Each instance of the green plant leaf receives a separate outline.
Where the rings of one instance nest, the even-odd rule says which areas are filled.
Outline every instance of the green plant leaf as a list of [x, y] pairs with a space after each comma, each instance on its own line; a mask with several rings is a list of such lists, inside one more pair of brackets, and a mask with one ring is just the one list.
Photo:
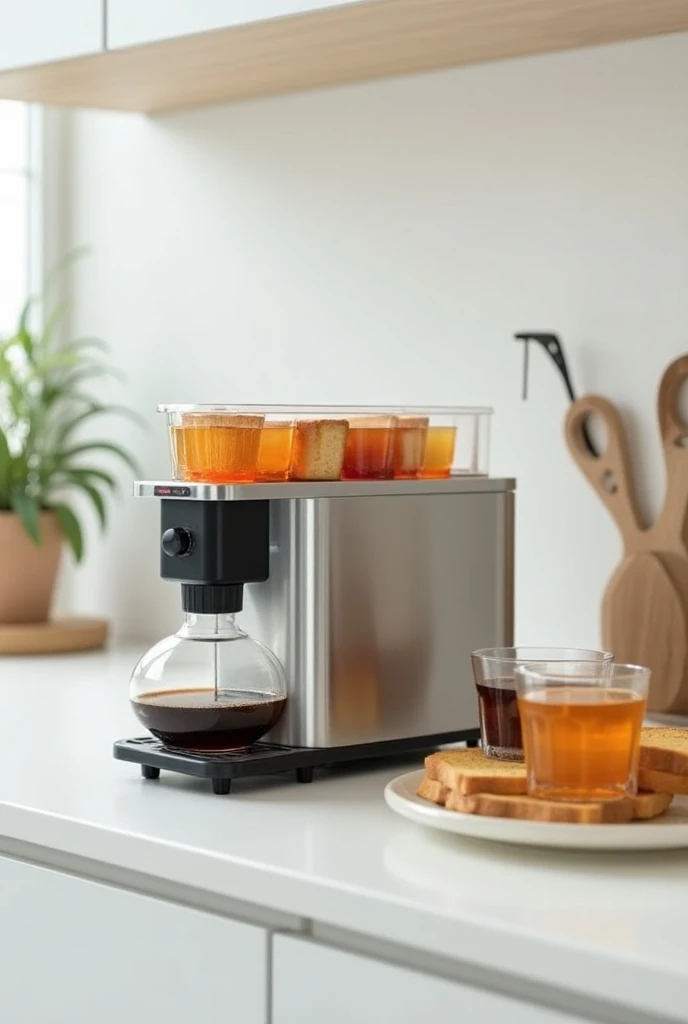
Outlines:
[[[62, 491], [81, 490], [92, 504], [102, 526], [106, 520], [108, 493], [117, 490], [117, 478], [108, 466], [108, 459], [116, 458], [138, 473], [138, 466], [113, 430], [112, 439], [88, 441], [88, 424], [97, 415], [127, 416], [138, 423], [145, 422], [129, 409], [100, 402], [91, 392], [90, 382], [101, 377], [125, 378], [108, 362], [108, 346], [100, 338], [84, 337], [62, 341], [64, 333], [59, 326], [67, 306], [55, 285], [66, 268], [87, 253], [85, 248], [68, 253], [47, 277], [41, 293], [30, 298], [22, 309], [15, 335], [0, 343], [0, 408], [7, 433], [0, 432], [0, 508], [15, 508], [29, 534], [39, 537], [40, 509], [54, 504], [64, 532], [78, 560], [84, 552], [81, 525], [70, 506], [63, 504]], [[33, 330], [31, 324], [38, 309], [43, 312], [43, 329]]]
[[32, 335], [26, 331], [19, 331], [16, 337], [16, 341], [23, 349], [30, 362], [33, 361], [34, 351], [34, 340]]
[[106, 528], [107, 522], [107, 518], [105, 502], [103, 497], [96, 487], [84, 480], [74, 482], [90, 499], [96, 511], [102, 533]]
[[37, 302], [38, 297], [34, 295], [28, 297], [21, 310], [18, 323], [17, 332], [19, 334], [28, 332], [28, 319], [33, 305]]
[[96, 403], [91, 403], [87, 408], [61, 425], [57, 432], [55, 444], [57, 447], [62, 446], [75, 430], [85, 421], [95, 416], [108, 414], [121, 416], [132, 420], [141, 426], [145, 426], [145, 420], [138, 413], [123, 406], [113, 405], [103, 405]]
[[84, 361], [84, 357], [77, 353], [61, 351], [38, 361], [34, 367], [34, 373], [38, 376], [44, 377], [57, 370], [68, 369], [78, 365]]
[[49, 506], [55, 514], [61, 529], [73, 552], [75, 558], [77, 562], [81, 562], [83, 555], [83, 534], [79, 521], [73, 511], [67, 506], [63, 504], [57, 504]]
[[39, 546], [42, 541], [40, 527], [40, 506], [37, 498], [20, 490], [13, 490], [10, 498], [11, 506], [19, 518], [28, 536]]
[[48, 351], [54, 333], [71, 304], [71, 299], [66, 299], [57, 304], [46, 317], [44, 326], [40, 337], [39, 346], [42, 351]]
[[73, 482], [78, 483], [85, 481], [90, 484], [94, 479], [106, 484], [115, 494], [119, 489], [116, 478], [111, 474], [97, 468], [85, 466], [74, 467], [64, 466], [56, 475], [56, 484], [59, 486], [62, 479], [69, 484]]
[[108, 452], [122, 460], [135, 474], [139, 474], [140, 469], [135, 459], [121, 446], [111, 442], [105, 441], [92, 441], [82, 443], [64, 451], [62, 454], [65, 462], [69, 461], [83, 454], [99, 451]]
[[31, 493], [29, 488], [30, 484], [30, 472], [28, 462], [27, 450], [23, 450], [12, 458], [10, 469], [10, 479], [9, 484], [10, 498], [13, 492], [24, 492]]
[[111, 347], [102, 339], [95, 337], [82, 337], [74, 340], [65, 344], [61, 349], [66, 352], [80, 352], [90, 348], [96, 349], [105, 354], [111, 352]]
[[60, 259], [56, 262], [46, 276], [43, 288], [43, 295], [49, 292], [65, 271], [72, 265], [92, 252], [92, 247], [85, 245], [76, 247], [68, 252]]
[[51, 409], [54, 405], [60, 401], [65, 400], [71, 405], [78, 403], [83, 403], [87, 405], [93, 405], [93, 398], [84, 392], [74, 391], [67, 393], [62, 385], [52, 383], [45, 386], [42, 395], [42, 405], [47, 409]]
[[83, 381], [100, 377], [110, 377], [117, 380], [121, 383], [126, 383], [126, 377], [122, 372], [115, 368], [106, 364], [91, 362], [90, 365], [86, 365], [67, 376], [57, 385], [63, 394], [68, 395], [75, 387]]
[[10, 453], [6, 436], [4, 432], [0, 429], [0, 503], [9, 504], [9, 493], [11, 480], [12, 464], [12, 458]]

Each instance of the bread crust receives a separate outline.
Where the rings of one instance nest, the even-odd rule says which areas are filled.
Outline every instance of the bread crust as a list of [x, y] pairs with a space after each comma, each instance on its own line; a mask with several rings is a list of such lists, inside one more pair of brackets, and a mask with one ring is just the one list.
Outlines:
[[645, 727], [641, 731], [640, 767], [656, 771], [665, 772], [688, 777], [688, 729], [675, 727]]
[[688, 795], [688, 776], [654, 770], [641, 767], [638, 773], [638, 781], [640, 789], [661, 793], [676, 795]]
[[627, 798], [606, 802], [575, 803], [549, 800], [533, 797], [483, 793], [464, 795], [451, 791], [446, 798], [445, 808], [465, 813], [496, 817], [555, 823], [592, 824], [609, 823], [626, 823], [633, 818], [633, 802]]

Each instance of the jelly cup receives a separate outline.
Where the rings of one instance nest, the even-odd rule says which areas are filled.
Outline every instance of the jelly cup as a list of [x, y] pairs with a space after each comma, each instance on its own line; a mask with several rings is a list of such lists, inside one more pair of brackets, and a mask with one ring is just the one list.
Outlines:
[[256, 482], [273, 482], [288, 480], [291, 463], [295, 426], [295, 420], [266, 417], [261, 436], [255, 478]]
[[397, 420], [393, 435], [392, 460], [392, 476], [396, 479], [413, 479], [418, 477], [422, 471], [425, 457], [429, 423], [429, 416], [409, 415], [400, 415]]
[[369, 479], [389, 479], [392, 474], [392, 465], [393, 443], [397, 417], [382, 415], [365, 416], [349, 418], [349, 426], [342, 470], [343, 479], [358, 480]]
[[168, 421], [172, 462], [174, 477], [180, 480], [213, 483], [236, 482], [252, 482], [255, 477], [264, 415], [227, 412], [201, 412], [189, 411], [169, 414]]

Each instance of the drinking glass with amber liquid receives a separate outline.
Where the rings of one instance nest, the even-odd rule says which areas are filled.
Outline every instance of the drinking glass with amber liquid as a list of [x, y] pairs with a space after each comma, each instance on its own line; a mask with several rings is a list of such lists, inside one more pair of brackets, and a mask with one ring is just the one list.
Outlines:
[[518, 668], [525, 665], [576, 663], [589, 663], [596, 672], [613, 661], [613, 655], [608, 652], [580, 649], [516, 647], [478, 649], [471, 654], [474, 681], [477, 692], [482, 751], [489, 757], [502, 760], [524, 760], [521, 719], [519, 712], [515, 675]]
[[571, 662], [520, 666], [516, 671], [516, 682], [524, 748], [529, 795], [551, 799], [582, 801], [612, 800], [636, 794], [640, 738], [651, 672], [647, 667], [619, 664], [597, 666], [586, 663]]

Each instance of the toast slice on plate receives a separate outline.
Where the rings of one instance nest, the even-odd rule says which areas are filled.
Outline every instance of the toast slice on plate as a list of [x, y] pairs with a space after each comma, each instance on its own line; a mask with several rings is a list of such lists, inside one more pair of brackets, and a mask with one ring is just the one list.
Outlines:
[[688, 779], [688, 729], [672, 727], [647, 727], [642, 729], [639, 764], [641, 768], [684, 776]]
[[421, 782], [417, 791], [417, 795], [440, 806], [445, 806], [446, 799], [450, 790], [439, 782], [428, 778], [427, 773]]
[[636, 820], [648, 820], [659, 816], [665, 812], [671, 803], [673, 798], [672, 794], [663, 792], [639, 791], [635, 797], [630, 798], [633, 805], [633, 818]]
[[428, 755], [425, 760], [427, 778], [463, 795], [474, 793], [494, 793], [508, 795], [526, 795], [526, 771], [523, 763], [496, 760], [486, 757], [479, 749], [467, 748], [444, 750]]
[[[637, 796], [628, 798], [631, 810], [630, 818], [634, 820], [649, 820], [663, 814], [671, 803], [673, 796], [666, 792], [650, 792], [640, 791]], [[420, 784], [417, 793], [420, 797], [451, 810], [462, 810], [458, 805], [458, 796], [442, 784], [430, 779], [426, 775]], [[537, 798], [538, 808], [542, 805], [550, 805], [582, 807], [602, 806], [609, 807], [618, 803], [563, 804], [559, 801], [548, 801]], [[460, 798], [463, 804], [463, 813], [493, 813], [470, 810], [471, 799], [467, 796]], [[520, 816], [532, 819], [533, 815], [529, 812], [522, 815], [506, 813], [498, 816]], [[567, 817], [543, 818], [539, 817], [535, 820], [572, 820]], [[504, 805], [507, 810], [516, 806], [515, 800], [510, 800]], [[522, 798], [526, 810], [532, 806], [529, 802], [532, 798]], [[594, 814], [589, 812], [586, 820], [594, 819]], [[622, 821], [628, 820], [623, 811], [620, 815]], [[603, 816], [602, 821], [610, 820]], [[485, 806], [484, 800], [481, 806]], [[492, 804], [493, 808], [498, 805]], [[478, 794], [484, 796], [488, 794]]]
[[657, 793], [676, 795], [688, 795], [688, 776], [645, 768], [641, 766], [638, 773], [638, 785], [644, 790], [650, 790]]
[[462, 795], [450, 790], [446, 798], [445, 807], [449, 810], [494, 817], [523, 819], [543, 822], [589, 824], [614, 823], [618, 824], [629, 822], [633, 817], [633, 801], [627, 798], [605, 802], [573, 802], [555, 801], [534, 797], [487, 793]]

